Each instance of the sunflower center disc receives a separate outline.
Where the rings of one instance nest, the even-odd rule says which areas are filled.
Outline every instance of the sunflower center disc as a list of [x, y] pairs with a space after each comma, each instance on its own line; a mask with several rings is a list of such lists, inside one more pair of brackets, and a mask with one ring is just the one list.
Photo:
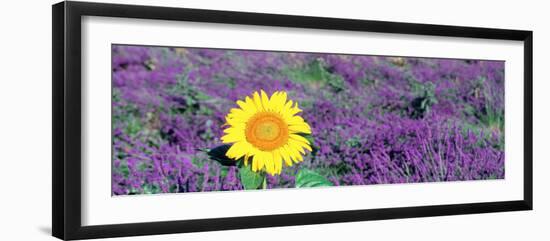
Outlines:
[[278, 124], [268, 120], [257, 124], [255, 128], [254, 133], [258, 139], [265, 141], [271, 141], [275, 139], [279, 136], [280, 132], [280, 128], [279, 128]]
[[263, 112], [264, 113], [259, 113], [252, 117], [248, 122], [246, 126], [245, 134], [248, 141], [256, 147], [262, 150], [267, 151], [273, 150], [278, 148], [284, 145], [288, 138], [288, 127], [286, 123], [275, 113]]

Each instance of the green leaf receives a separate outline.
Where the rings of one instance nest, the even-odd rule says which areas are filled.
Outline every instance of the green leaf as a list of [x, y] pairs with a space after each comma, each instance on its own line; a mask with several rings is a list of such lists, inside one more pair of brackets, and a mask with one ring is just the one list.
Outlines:
[[314, 145], [314, 139], [311, 134], [299, 133], [298, 134], [300, 135], [310, 142], [311, 145]]
[[225, 155], [231, 146], [229, 145], [220, 145], [220, 146], [213, 148], [209, 150], [208, 149], [204, 150], [209, 156], [211, 159], [216, 161], [225, 166], [235, 166], [237, 163], [237, 161], [229, 158]]
[[296, 177], [296, 180], [295, 187], [299, 188], [310, 187], [332, 186], [334, 185], [328, 180], [327, 179], [316, 172], [306, 169], [301, 169], [298, 173]]
[[239, 168], [240, 180], [246, 190], [259, 189], [260, 185], [263, 183], [265, 176], [259, 172], [255, 172], [251, 170], [251, 164], [248, 165], [244, 165]]

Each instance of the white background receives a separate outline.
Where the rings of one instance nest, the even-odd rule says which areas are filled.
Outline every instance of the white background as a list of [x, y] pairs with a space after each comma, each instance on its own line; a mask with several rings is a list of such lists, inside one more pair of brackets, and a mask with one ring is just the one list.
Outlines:
[[[378, 1], [371, 3], [360, 1], [298, 1], [294, 0], [262, 1], [227, 0], [211, 1], [202, 0], [178, 1], [159, 0], [158, 3], [197, 8], [201, 8], [354, 18], [507, 28], [530, 29], [535, 31], [534, 44], [535, 119], [534, 124], [534, 175], [535, 211], [393, 220], [276, 228], [155, 236], [154, 240], [230, 240], [234, 239], [247, 240], [274, 240], [303, 238], [322, 240], [332, 240], [344, 237], [354, 237], [366, 240], [393, 240], [397, 239], [418, 240], [489, 240], [545, 240], [549, 239], [548, 221], [550, 217], [550, 191], [547, 174], [550, 167], [550, 162], [546, 156], [546, 134], [550, 132], [550, 110], [545, 103], [550, 103], [549, 87], [546, 72], [550, 50], [550, 26], [546, 12], [549, 6], [543, 6], [544, 1], [522, 1], [511, 3], [500, 1], [455, 1], [451, 2], [435, 1]], [[51, 228], [51, 27], [51, 1], [36, 0], [32, 1], [13, 1], [2, 6], [0, 11], [1, 25], [0, 64], [1, 68], [0, 107], [0, 160], [1, 164], [0, 180], [3, 188], [0, 201], [0, 240], [53, 240], [49, 235]], [[119, 240], [151, 240], [152, 237], [132, 237]], [[143, 3], [155, 4], [155, 1], [139, 1]], [[138, 1], [120, 1], [131, 4]]]

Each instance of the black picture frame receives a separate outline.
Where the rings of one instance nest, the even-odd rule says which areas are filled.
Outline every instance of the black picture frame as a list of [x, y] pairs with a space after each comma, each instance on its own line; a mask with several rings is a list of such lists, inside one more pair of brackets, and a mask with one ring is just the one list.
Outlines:
[[[533, 85], [532, 76], [533, 32], [529, 31], [406, 23], [313, 17], [207, 10], [80, 2], [61, 2], [52, 6], [53, 40], [52, 48], [53, 76], [53, 138], [52, 227], [53, 236], [62, 239], [80, 239], [191, 232], [314, 224], [404, 218], [526, 210], [532, 210], [533, 199], [532, 178], [532, 159]], [[524, 45], [524, 174], [523, 199], [496, 202], [472, 203], [394, 208], [273, 215], [156, 222], [140, 222], [125, 224], [82, 226], [81, 221], [81, 134], [81, 20], [82, 16], [95, 16], [183, 21], [306, 28], [334, 30], [364, 31], [369, 32], [474, 38], [523, 41]]]

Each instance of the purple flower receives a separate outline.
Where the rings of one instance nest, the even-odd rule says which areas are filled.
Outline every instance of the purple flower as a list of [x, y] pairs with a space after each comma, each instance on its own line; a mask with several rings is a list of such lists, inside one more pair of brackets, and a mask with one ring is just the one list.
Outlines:
[[113, 85], [112, 108], [113, 148], [112, 195], [158, 193], [242, 190], [238, 168], [223, 166], [209, 159], [200, 149], [218, 146], [223, 132], [224, 116], [237, 100], [261, 88], [269, 92], [285, 90], [300, 104], [301, 114], [312, 127], [314, 152], [305, 156], [305, 161], [284, 171], [281, 175], [267, 177], [267, 188], [294, 187], [296, 172], [301, 168], [312, 169], [325, 176], [335, 185], [356, 185], [498, 179], [504, 178], [504, 61], [438, 59], [304, 53], [128, 46], [114, 45], [112, 49], [112, 77]]

